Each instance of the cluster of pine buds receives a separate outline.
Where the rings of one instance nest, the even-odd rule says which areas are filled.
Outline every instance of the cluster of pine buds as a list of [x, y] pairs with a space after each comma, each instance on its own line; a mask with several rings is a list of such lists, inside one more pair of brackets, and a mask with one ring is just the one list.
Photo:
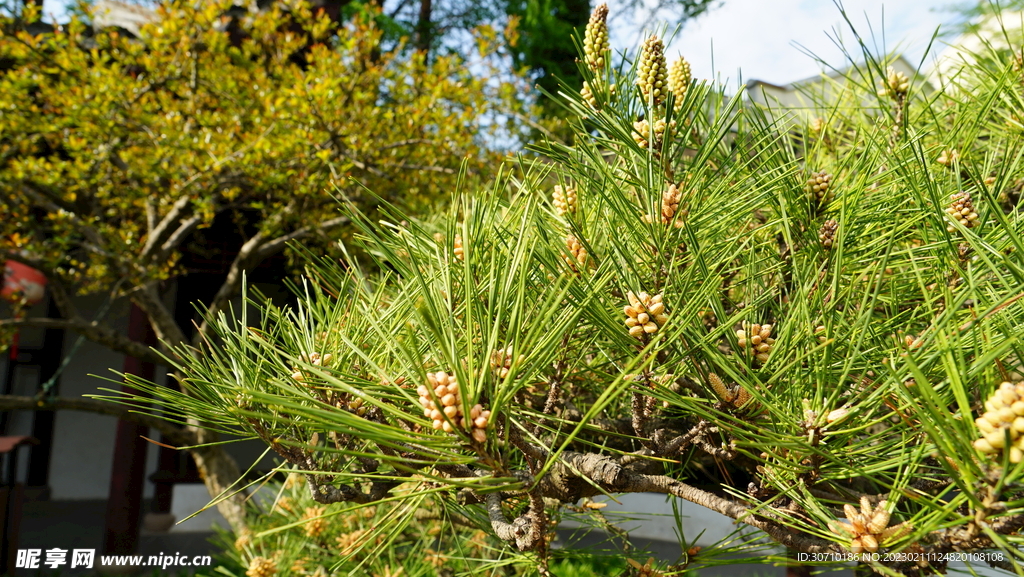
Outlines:
[[[979, 216], [976, 212], [970, 193], [966, 191], [962, 191], [951, 196], [951, 204], [946, 210], [949, 219], [957, 221], [966, 228], [971, 228], [977, 225], [977, 221]], [[951, 222], [947, 227], [947, 232], [954, 232], [955, 228]]]
[[555, 185], [552, 197], [553, 204], [557, 215], [562, 216], [566, 214], [575, 213], [577, 204], [577, 193], [575, 188], [571, 186], [567, 186]]
[[[675, 184], [671, 184], [663, 194], [662, 196], [660, 222], [664, 225], [668, 225], [674, 223], [675, 228], [681, 228], [683, 225], [682, 217], [688, 216], [688, 211], [684, 210], [680, 211], [679, 206], [681, 199], [681, 193]], [[644, 222], [650, 223], [656, 220], [650, 215], [643, 215]], [[680, 218], [675, 218], [678, 212]]]
[[635, 142], [642, 148], [646, 149], [650, 148], [653, 149], [655, 156], [659, 156], [663, 144], [665, 131], [668, 126], [675, 127], [675, 120], [668, 124], [662, 119], [655, 121], [654, 128], [653, 141], [652, 138], [650, 124], [646, 119], [634, 122], [634, 132], [633, 137]]
[[770, 324], [750, 324], [744, 321], [741, 329], [736, 331], [736, 335], [739, 346], [754, 356], [754, 358], [762, 364], [767, 362], [776, 339], [770, 337], [774, 326]]
[[996, 453], [1006, 448], [1006, 432], [1008, 432], [1010, 441], [1009, 454], [1010, 462], [1019, 463], [1024, 457], [1024, 439], [1021, 435], [1024, 431], [1024, 382], [1017, 383], [1003, 382], [998, 389], [985, 403], [986, 412], [974, 421], [984, 436], [974, 442], [974, 447], [981, 452], [989, 454]]
[[653, 334], [668, 321], [666, 308], [662, 301], [664, 295], [660, 294], [651, 296], [644, 292], [636, 295], [631, 291], [626, 294], [630, 304], [623, 308], [626, 317], [625, 324], [629, 329], [629, 334], [636, 338], [641, 338], [646, 334]]
[[637, 77], [635, 82], [645, 97], [656, 106], [660, 105], [665, 99], [667, 84], [667, 68], [663, 48], [663, 41], [653, 34], [644, 41], [641, 51]]
[[835, 237], [838, 227], [838, 222], [833, 219], [825, 222], [819, 230], [819, 239], [823, 248], [829, 251], [833, 246], [835, 241]]
[[[903, 344], [907, 350], [916, 350], [921, 348], [923, 344], [923, 339], [921, 336], [913, 335], [908, 334], [903, 336]], [[905, 352], [902, 356], [906, 356]]]
[[250, 531], [246, 529], [240, 532], [238, 536], [234, 542], [234, 548], [239, 552], [244, 552], [246, 548], [252, 545], [252, 535]]
[[483, 409], [482, 405], [478, 404], [472, 408], [468, 420], [464, 417], [462, 408], [458, 383], [455, 376], [441, 371], [434, 373], [427, 373], [427, 377], [437, 401], [431, 396], [431, 389], [421, 384], [417, 390], [420, 402], [424, 409], [424, 416], [432, 419], [432, 427], [450, 433], [455, 431], [453, 424], [468, 430], [475, 441], [483, 443], [486, 439], [486, 430], [491, 412]]
[[357, 397], [345, 403], [344, 407], [359, 416], [364, 416], [366, 413], [368, 408], [365, 404], [362, 398]]
[[947, 167], [958, 161], [960, 157], [959, 152], [955, 149], [948, 149], [942, 151], [939, 156], [936, 160], [937, 163]]
[[668, 76], [668, 84], [669, 90], [674, 94], [674, 103], [673, 108], [677, 113], [680, 109], [692, 78], [691, 67], [688, 61], [684, 57], [680, 57], [673, 62], [669, 69]]
[[708, 379], [712, 388], [721, 399], [735, 408], [742, 408], [750, 400], [751, 395], [745, 388], [738, 384], [731, 387], [727, 386], [721, 378], [716, 373], [708, 373]]
[[812, 172], [806, 183], [806, 191], [813, 202], [820, 206], [829, 203], [834, 197], [834, 191], [830, 190], [831, 188], [832, 175], [824, 171], [819, 172]]
[[303, 515], [302, 520], [304, 521], [303, 528], [304, 533], [309, 537], [313, 538], [317, 538], [324, 532], [327, 527], [327, 521], [323, 517], [327, 507], [315, 506], [313, 507], [307, 507]]
[[[601, 103], [598, 99], [598, 94], [604, 90], [605, 84], [599, 79], [595, 77], [593, 87], [589, 81], [584, 81], [580, 93], [583, 99], [595, 110], [601, 110]], [[607, 84], [607, 96], [610, 100], [615, 97], [617, 88], [615, 83]]]
[[825, 131], [827, 126], [826, 122], [823, 118], [819, 117], [814, 117], [811, 121], [809, 126], [812, 133], [816, 134], [820, 134]]
[[247, 569], [246, 574], [249, 577], [274, 577], [277, 572], [277, 567], [276, 562], [272, 559], [260, 556], [257, 556], [252, 559]]
[[589, 266], [590, 262], [588, 253], [586, 249], [581, 243], [578, 238], [571, 234], [566, 236], [566, 252], [562, 256], [563, 259], [573, 272], [578, 273]]
[[[513, 347], [510, 345], [504, 349], [497, 349], [491, 353], [490, 361], [490, 365], [492, 369], [499, 378], [503, 379], [507, 377], [510, 371], [513, 360]], [[526, 359], [523, 355], [519, 355], [517, 360], [521, 363]]]
[[[329, 353], [322, 355], [316, 352], [313, 352], [308, 355], [309, 362], [314, 366], [325, 367], [329, 364], [333, 357], [333, 355]], [[305, 380], [305, 377], [299, 367], [292, 367], [293, 372], [291, 376], [294, 380], [301, 382]]]
[[366, 530], [362, 529], [358, 529], [353, 531], [339, 535], [336, 539], [339, 549], [340, 555], [345, 556], [353, 555], [364, 543], [366, 535]]
[[610, 50], [607, 22], [607, 17], [609, 12], [607, 4], [601, 4], [593, 10], [585, 30], [584, 43], [584, 53], [587, 66], [592, 72], [600, 72], [604, 70], [607, 55]]
[[881, 96], [887, 96], [895, 100], [901, 100], [907, 93], [909, 89], [909, 80], [905, 74], [897, 71], [891, 66], [887, 67], [886, 76], [883, 90], [878, 94]]
[[852, 537], [850, 548], [852, 553], [876, 553], [880, 545], [892, 539], [899, 538], [910, 531], [910, 527], [906, 522], [889, 527], [890, 513], [886, 510], [887, 501], [883, 500], [874, 508], [867, 497], [862, 497], [860, 501], [861, 508], [859, 512], [852, 504], [844, 504], [844, 510], [849, 522], [829, 522], [829, 529], [838, 536]]

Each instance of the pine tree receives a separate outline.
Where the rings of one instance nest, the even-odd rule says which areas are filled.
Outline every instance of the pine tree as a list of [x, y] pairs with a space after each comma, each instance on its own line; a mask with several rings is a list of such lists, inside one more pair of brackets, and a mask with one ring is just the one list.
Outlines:
[[[773, 117], [703, 81], [691, 81], [684, 101], [663, 100], [640, 65], [610, 75], [616, 94], [597, 111], [578, 93], [565, 102], [579, 118], [575, 144], [539, 144], [544, 162], [518, 158], [491, 189], [464, 196], [451, 212], [417, 221], [394, 209], [379, 223], [350, 209], [364, 246], [390, 274], [377, 276], [314, 257], [297, 309], [265, 307], [261, 318], [217, 318], [208, 355], [182, 365], [188, 397], [149, 387], [176, 419], [195, 418], [216, 429], [260, 438], [282, 458], [282, 469], [306, 475], [310, 499], [336, 512], [373, 503], [400, 530], [413, 510], [440, 511], [446, 527], [474, 527], [491, 535], [499, 545], [473, 554], [475, 572], [513, 567], [525, 574], [541, 572], [572, 551], [551, 548], [554, 524], [570, 516], [610, 529], [599, 510], [607, 495], [644, 491], [692, 501], [758, 530], [773, 543], [825, 563], [856, 559], [866, 569], [893, 576], [945, 571], [954, 558], [1020, 571], [1020, 531], [1024, 526], [1021, 443], [1024, 431], [1024, 304], [1023, 220], [1012, 192], [1024, 178], [1019, 144], [1022, 73], [1001, 56], [963, 72], [941, 97], [920, 98], [912, 79], [893, 84], [885, 63], [866, 54], [873, 83], [847, 82], [806, 139], [791, 141], [801, 119]], [[750, 537], [699, 550], [682, 534], [685, 556], [670, 568], [632, 558], [629, 566], [650, 573], [727, 562], [726, 555], [759, 547]], [[554, 184], [573, 191], [572, 211], [550, 201]], [[808, 174], [827, 175], [827, 192], [808, 190]], [[395, 553], [412, 567], [423, 560], [411, 545]], [[942, 150], [960, 151], [956, 164], [935, 163]], [[637, 122], [663, 130], [637, 139]]]

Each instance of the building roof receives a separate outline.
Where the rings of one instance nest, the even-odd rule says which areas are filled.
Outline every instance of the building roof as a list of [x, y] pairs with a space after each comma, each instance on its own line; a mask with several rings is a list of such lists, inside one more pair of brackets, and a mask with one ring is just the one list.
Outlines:
[[[746, 93], [751, 102], [767, 106], [791, 109], [818, 109], [820, 105], [834, 100], [837, 87], [841, 86], [849, 76], [859, 74], [858, 70], [862, 65], [851, 65], [841, 69], [834, 69], [817, 75], [781, 85], [759, 80], [752, 80], [747, 84]], [[887, 63], [898, 71], [913, 79], [917, 74], [916, 68], [901, 55], [898, 55]]]
[[117, 28], [123, 29], [135, 36], [139, 36], [141, 26], [155, 19], [156, 15], [154, 11], [144, 7], [113, 0], [99, 0], [93, 5], [92, 24], [94, 29]]

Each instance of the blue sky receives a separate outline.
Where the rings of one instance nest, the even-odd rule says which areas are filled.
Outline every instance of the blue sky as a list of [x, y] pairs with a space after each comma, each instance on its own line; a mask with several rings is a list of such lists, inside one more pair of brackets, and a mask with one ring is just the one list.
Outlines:
[[[667, 54], [671, 60], [681, 54], [689, 60], [696, 78], [718, 78], [729, 81], [734, 89], [741, 70], [743, 81], [754, 79], [783, 84], [815, 75], [823, 70], [823, 66], [805, 53], [809, 51], [832, 66], [841, 67], [846, 60], [836, 41], [844, 41], [854, 54], [859, 54], [851, 29], [843, 20], [839, 8], [830, 0], [726, 0], [719, 8], [686, 24], [668, 47]], [[921, 59], [932, 35], [939, 26], [946, 30], [962, 17], [948, 9], [953, 0], [843, 0], [845, 11], [861, 36], [867, 43], [877, 45], [879, 52], [899, 49], [915, 66]], [[615, 26], [613, 21], [613, 43], [620, 48], [635, 45], [638, 28], [630, 25]], [[624, 21], [629, 15], [615, 13], [614, 0], [610, 0], [611, 16]], [[929, 54], [933, 55], [946, 46], [940, 37]]]
[[[810, 52], [836, 68], [842, 66], [845, 58], [835, 42], [841, 38], [856, 53], [852, 32], [841, 16], [839, 8], [832, 0], [725, 0], [720, 7], [686, 24], [668, 47], [667, 54], [671, 60], [680, 53], [689, 60], [696, 78], [717, 78], [728, 81], [734, 89], [741, 72], [744, 80], [756, 79], [778, 84], [783, 84], [818, 74], [824, 67], [804, 52]], [[947, 9], [954, 0], [843, 0], [844, 8], [861, 36], [877, 45], [878, 51], [900, 49], [914, 65], [921, 60], [933, 32], [939, 27], [947, 28], [958, 20], [958, 14]], [[636, 47], [641, 37], [640, 23], [630, 21], [630, 14], [616, 11], [615, 0], [607, 0], [611, 9], [612, 40], [617, 49]], [[57, 15], [61, 20], [67, 0], [44, 0], [44, 13]], [[932, 51], [933, 55], [944, 46], [940, 39]]]

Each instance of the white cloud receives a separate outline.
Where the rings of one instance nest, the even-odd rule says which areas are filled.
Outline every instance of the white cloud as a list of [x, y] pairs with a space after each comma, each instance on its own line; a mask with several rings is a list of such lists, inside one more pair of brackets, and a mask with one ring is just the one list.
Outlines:
[[[825, 68], [806, 52], [810, 52], [830, 65], [841, 68], [847, 60], [835, 42], [842, 40], [856, 60], [862, 60], [854, 35], [835, 4], [828, 0], [726, 0], [722, 6], [686, 24], [667, 48], [669, 59], [682, 53], [691, 63], [695, 77], [727, 79], [734, 88], [741, 73], [744, 81], [756, 79], [778, 84], [783, 84], [818, 74]], [[877, 53], [899, 49], [914, 65], [920, 60], [935, 29], [955, 21], [956, 15], [942, 10], [951, 0], [847, 0], [843, 3], [846, 12], [861, 38]], [[618, 47], [636, 46], [640, 30], [634, 25], [616, 27], [615, 41]]]

